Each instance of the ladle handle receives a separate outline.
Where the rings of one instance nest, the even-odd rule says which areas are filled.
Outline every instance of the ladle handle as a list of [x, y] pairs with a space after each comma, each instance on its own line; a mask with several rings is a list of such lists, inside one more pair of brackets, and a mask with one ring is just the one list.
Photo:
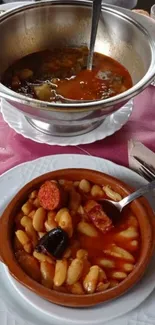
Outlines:
[[136, 199], [142, 196], [146, 193], [154, 189], [155, 187], [155, 180], [150, 183], [137, 190], [138, 191], [134, 192], [130, 195], [121, 200], [119, 203], [120, 204], [122, 209], [131, 202]]
[[97, 31], [98, 27], [99, 17], [100, 19], [101, 8], [101, 4], [102, 0], [93, 0], [92, 15], [91, 35], [90, 39], [89, 54], [88, 53], [87, 68], [88, 70], [92, 70], [93, 58], [95, 44]]

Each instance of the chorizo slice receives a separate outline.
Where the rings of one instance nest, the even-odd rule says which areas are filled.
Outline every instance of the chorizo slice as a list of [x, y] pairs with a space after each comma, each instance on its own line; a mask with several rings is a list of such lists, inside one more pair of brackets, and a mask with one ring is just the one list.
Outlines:
[[96, 202], [97, 201], [91, 200], [89, 201], [87, 201], [84, 207], [84, 209], [86, 212], [89, 218], [95, 226], [97, 228], [103, 233], [105, 233], [110, 230], [111, 230], [113, 226], [112, 221], [103, 210], [101, 205]]
[[39, 201], [41, 206], [45, 209], [49, 210], [53, 210], [61, 208], [65, 203], [67, 199], [67, 193], [62, 189], [60, 185], [54, 182], [50, 181], [46, 181], [40, 188], [38, 194]]

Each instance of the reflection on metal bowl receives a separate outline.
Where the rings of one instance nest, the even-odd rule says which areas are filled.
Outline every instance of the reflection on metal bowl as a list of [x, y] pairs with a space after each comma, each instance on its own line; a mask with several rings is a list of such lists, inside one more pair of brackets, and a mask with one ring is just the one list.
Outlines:
[[[108, 115], [122, 107], [128, 100], [136, 95], [144, 89], [153, 79], [155, 72], [155, 45], [154, 41], [155, 27], [148, 18], [140, 16], [125, 9], [116, 10], [116, 7], [103, 5], [98, 30], [95, 51], [99, 52], [112, 57], [118, 61], [126, 67], [131, 75], [133, 82], [133, 87], [125, 92], [109, 99], [89, 102], [73, 103], [50, 103], [32, 99], [16, 93], [1, 84], [0, 85], [0, 95], [13, 105], [17, 109], [21, 111], [35, 127], [39, 127], [42, 131], [57, 135], [63, 134], [70, 136], [85, 133], [99, 125], [104, 119]], [[91, 1], [76, 0], [73, 2], [70, 0], [54, 0], [29, 4], [6, 13], [0, 17], [0, 42], [1, 46], [0, 57], [0, 76], [15, 61], [31, 53], [53, 47], [89, 45], [91, 18]]]

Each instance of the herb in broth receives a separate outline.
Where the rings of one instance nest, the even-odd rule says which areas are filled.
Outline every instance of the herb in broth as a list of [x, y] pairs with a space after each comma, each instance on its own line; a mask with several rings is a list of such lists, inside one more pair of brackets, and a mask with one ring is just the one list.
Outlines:
[[111, 58], [99, 53], [95, 52], [92, 72], [86, 69], [88, 50], [85, 46], [80, 48], [67, 48], [48, 50], [31, 54], [14, 63], [4, 74], [2, 83], [14, 91], [32, 98], [50, 102], [63, 101], [63, 99], [82, 100], [90, 100], [105, 99], [121, 93], [132, 87], [132, 80], [128, 71], [119, 63]]

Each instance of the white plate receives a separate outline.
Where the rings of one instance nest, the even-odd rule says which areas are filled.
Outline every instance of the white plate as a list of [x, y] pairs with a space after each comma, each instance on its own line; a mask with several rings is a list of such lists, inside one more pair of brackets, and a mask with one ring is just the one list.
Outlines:
[[[0, 324], [5, 325], [14, 325], [13, 316], [8, 316], [8, 307], [14, 314], [14, 318], [17, 319], [19, 314], [24, 321], [19, 321], [20, 325], [30, 324], [30, 320], [33, 324], [42, 325], [50, 324], [57, 325], [94, 325], [100, 325], [112, 319], [128, 312], [137, 307], [153, 290], [155, 286], [155, 276], [154, 267], [155, 259], [153, 259], [147, 273], [138, 285], [137, 285], [125, 295], [117, 299], [93, 308], [77, 309], [68, 308], [57, 306], [46, 301], [36, 295], [16, 282], [10, 275], [6, 267], [2, 264], [0, 264]], [[64, 168], [88, 168], [103, 171], [118, 178], [135, 187], [139, 187], [146, 183], [140, 176], [128, 169], [117, 165], [109, 161], [94, 157], [79, 155], [56, 155], [40, 158], [34, 161], [25, 163], [18, 166], [3, 174], [0, 178], [0, 195], [1, 199], [0, 206], [0, 213], [15, 194], [23, 185], [39, 175], [49, 171]], [[123, 325], [128, 324], [129, 319], [134, 321], [134, 313], [125, 316]], [[150, 300], [149, 309], [149, 314], [155, 319], [155, 312]], [[146, 309], [144, 305], [138, 308], [137, 315], [141, 314]], [[110, 325], [120, 325], [121, 319], [109, 322]], [[7, 305], [5, 306], [4, 313], [2, 313], [4, 301]], [[153, 199], [150, 204], [155, 204]], [[4, 321], [2, 318], [5, 315]], [[130, 323], [134, 325], [137, 323]]]
[[8, 103], [4, 100], [2, 100], [1, 107], [2, 114], [4, 119], [8, 125], [18, 133], [27, 138], [39, 143], [45, 143], [49, 145], [58, 145], [63, 146], [72, 145], [86, 144], [95, 142], [95, 141], [103, 139], [113, 134], [117, 131], [122, 128], [122, 127], [128, 120], [132, 112], [133, 104], [133, 100], [129, 101], [126, 105], [115, 113], [107, 117], [100, 126], [89, 133], [77, 136], [67, 137], [61, 137], [51, 136], [43, 133], [32, 127], [29, 123], [25, 118], [23, 114], [16, 110]]

